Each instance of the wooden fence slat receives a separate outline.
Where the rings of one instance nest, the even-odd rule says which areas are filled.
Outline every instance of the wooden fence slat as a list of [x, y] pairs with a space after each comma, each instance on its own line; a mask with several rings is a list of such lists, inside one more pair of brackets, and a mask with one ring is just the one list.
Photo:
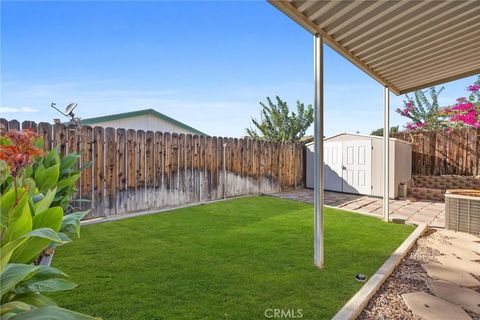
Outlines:
[[215, 181], [216, 185], [215, 192], [215, 199], [219, 199], [223, 198], [223, 184], [222, 186], [223, 180], [223, 174], [222, 170], [223, 160], [223, 138], [221, 137], [215, 137], [216, 141], [215, 143], [216, 147], [216, 151], [215, 152], [216, 154], [214, 167], [215, 175]]
[[171, 191], [172, 189], [171, 205], [179, 202], [179, 193], [178, 195], [179, 189], [179, 137], [178, 133], [172, 133], [171, 138], [171, 156], [170, 160], [171, 168]]
[[212, 163], [213, 165], [212, 152], [213, 146], [212, 141], [212, 137], [206, 137], [205, 142], [205, 177], [206, 191], [205, 196], [206, 200], [211, 200], [212, 198], [212, 170], [213, 172]]
[[31, 121], [23, 121], [21, 127], [22, 125], [22, 130], [33, 130], [31, 131], [37, 132], [37, 124], [35, 122]]
[[137, 154], [138, 152], [137, 161], [137, 179], [136, 202], [136, 206], [137, 210], [144, 210], [148, 208], [146, 201], [146, 157], [145, 146], [146, 140], [145, 131], [141, 130], [137, 130]]
[[117, 153], [116, 136], [116, 132], [114, 128], [108, 127], [105, 130], [105, 189], [104, 206], [104, 210], [110, 215], [117, 214], [117, 201], [116, 197], [117, 193]]
[[185, 175], [186, 171], [186, 162], [185, 147], [186, 141], [185, 134], [179, 134], [178, 141], [178, 192], [179, 198], [178, 203], [183, 204], [187, 203], [186, 196], [186, 179]]
[[199, 202], [205, 201], [207, 197], [207, 193], [206, 164], [206, 137], [204, 136], [200, 136], [199, 139], [199, 165], [200, 181], [199, 179], [200, 185], [200, 192], [199, 196], [200, 198]]
[[[81, 141], [81, 164], [84, 168], [81, 173], [81, 192], [82, 206], [82, 210], [87, 210], [93, 208], [92, 198], [93, 192], [93, 144], [94, 139], [93, 136], [93, 129], [89, 126], [83, 126], [81, 130], [82, 130]], [[39, 125], [39, 131], [44, 129], [41, 122]], [[88, 214], [92, 216], [92, 212]]]
[[137, 147], [137, 134], [135, 130], [129, 129], [127, 132], [127, 144], [126, 148], [127, 164], [127, 211], [136, 211], [136, 202], [137, 178], [137, 160], [138, 156]]
[[53, 135], [52, 140], [53, 138], [52, 147], [57, 148], [62, 156], [66, 155], [67, 151], [66, 149], [67, 131], [65, 125], [58, 123], [53, 125]]
[[9, 131], [9, 124], [7, 120], [3, 118], [0, 118], [0, 134], [4, 134]]
[[154, 168], [155, 182], [154, 180], [155, 194], [155, 208], [159, 208], [163, 207], [163, 190], [162, 186], [163, 174], [163, 165], [164, 161], [163, 156], [164, 155], [163, 148], [163, 136], [162, 132], [157, 131], [154, 135], [154, 156], [155, 154]]
[[187, 196], [186, 202], [190, 203], [195, 201], [193, 170], [194, 170], [193, 165], [193, 137], [191, 134], [187, 134], [185, 138], [185, 181], [186, 187], [185, 185]]
[[20, 125], [19, 121], [15, 120], [10, 120], [8, 124], [9, 131], [19, 131], [20, 129]]
[[155, 198], [154, 194], [155, 190], [155, 174], [154, 165], [155, 161], [154, 144], [154, 131], [146, 131], [146, 142], [145, 150], [146, 166], [145, 170], [146, 174], [145, 178], [146, 180], [146, 202], [147, 208], [155, 208]]
[[116, 129], [116, 165], [117, 187], [116, 203], [117, 213], [123, 213], [127, 212], [127, 152], [126, 154], [127, 143], [126, 130], [122, 128]]
[[103, 206], [104, 190], [105, 186], [104, 181], [105, 174], [104, 167], [104, 128], [96, 126], [93, 130], [94, 142], [94, 154], [93, 158], [94, 170], [93, 174], [94, 180], [94, 207], [93, 216], [105, 216], [105, 212]]
[[53, 134], [52, 130], [52, 125], [48, 123], [44, 122], [40, 122], [38, 125], [38, 134], [42, 136], [44, 143], [44, 149], [47, 150], [51, 150], [52, 146], [52, 134]]
[[200, 136], [196, 135], [195, 134], [192, 138], [193, 143], [192, 148], [192, 159], [193, 157], [192, 164], [193, 193], [193, 197], [195, 203], [200, 201]]
[[[80, 144], [81, 136], [81, 129], [72, 125], [66, 126], [66, 154], [75, 153], [79, 153], [81, 150]], [[72, 196], [73, 200], [71, 205], [77, 210], [81, 210], [81, 206], [75, 199], [79, 198], [81, 186], [81, 178], [76, 183], [77, 193]], [[76, 170], [80, 169], [81, 161], [81, 157], [75, 167]]]
[[171, 200], [170, 200], [172, 192], [172, 163], [172, 137], [170, 133], [164, 133], [164, 162], [163, 171], [164, 169], [163, 176], [163, 188], [165, 195], [164, 205], [167, 207], [170, 206]]

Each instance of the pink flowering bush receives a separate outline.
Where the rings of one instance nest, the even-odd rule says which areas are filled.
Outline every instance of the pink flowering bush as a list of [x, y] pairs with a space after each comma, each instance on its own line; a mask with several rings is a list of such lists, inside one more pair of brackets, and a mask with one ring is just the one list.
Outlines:
[[[477, 80], [471, 85], [467, 87], [468, 97], [459, 97], [454, 105], [444, 108], [439, 108], [437, 97], [440, 92], [444, 89], [443, 87], [437, 92], [433, 86], [429, 91], [416, 91], [413, 97], [406, 95], [408, 101], [404, 101], [404, 106], [402, 109], [398, 108], [396, 112], [412, 120], [405, 124], [404, 128], [408, 131], [446, 129], [449, 133], [453, 128], [464, 127], [480, 128], [480, 75]], [[430, 93], [430, 101], [426, 96], [426, 92]]]
[[467, 127], [480, 128], [480, 75], [476, 82], [468, 87], [467, 90], [470, 93], [468, 97], [469, 98], [463, 97], [458, 98], [455, 105], [449, 107], [442, 111], [441, 115], [446, 117], [448, 127]]

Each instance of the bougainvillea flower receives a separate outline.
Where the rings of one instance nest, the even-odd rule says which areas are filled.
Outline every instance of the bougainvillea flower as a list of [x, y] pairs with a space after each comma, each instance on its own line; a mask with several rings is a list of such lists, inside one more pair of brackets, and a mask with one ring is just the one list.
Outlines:
[[478, 117], [478, 113], [474, 110], [472, 110], [465, 114], [461, 114], [453, 115], [450, 119], [450, 120], [455, 122], [457, 121], [462, 122], [465, 124], [474, 126], [478, 120], [477, 117]]
[[415, 130], [416, 128], [416, 126], [412, 123], [407, 123], [404, 125], [405, 129], [410, 130]]
[[451, 110], [458, 111], [470, 111], [475, 109], [475, 107], [473, 103], [467, 102], [469, 103], [464, 103], [458, 104], [452, 107]]
[[472, 85], [471, 85], [466, 89], [471, 92], [475, 92], [480, 91], [480, 84], [474, 84]]

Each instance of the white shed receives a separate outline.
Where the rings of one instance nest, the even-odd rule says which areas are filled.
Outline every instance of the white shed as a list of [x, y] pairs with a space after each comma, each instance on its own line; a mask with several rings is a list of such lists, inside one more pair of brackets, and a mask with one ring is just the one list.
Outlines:
[[[342, 133], [324, 139], [324, 178], [325, 190], [357, 194], [383, 196], [383, 173], [382, 169], [383, 163], [383, 137], [357, 134]], [[390, 138], [390, 198], [398, 198], [400, 184], [407, 184], [411, 178], [411, 143], [402, 140]], [[306, 188], [313, 188], [314, 166], [314, 142], [306, 144]]]

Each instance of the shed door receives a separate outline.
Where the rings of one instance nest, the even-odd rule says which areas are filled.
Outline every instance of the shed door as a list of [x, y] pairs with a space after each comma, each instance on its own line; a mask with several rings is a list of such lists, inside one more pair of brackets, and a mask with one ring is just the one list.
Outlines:
[[324, 147], [324, 186], [326, 190], [342, 192], [342, 142], [325, 142]]
[[343, 141], [343, 192], [352, 193], [371, 194], [371, 160], [372, 144], [371, 140], [360, 141]]

